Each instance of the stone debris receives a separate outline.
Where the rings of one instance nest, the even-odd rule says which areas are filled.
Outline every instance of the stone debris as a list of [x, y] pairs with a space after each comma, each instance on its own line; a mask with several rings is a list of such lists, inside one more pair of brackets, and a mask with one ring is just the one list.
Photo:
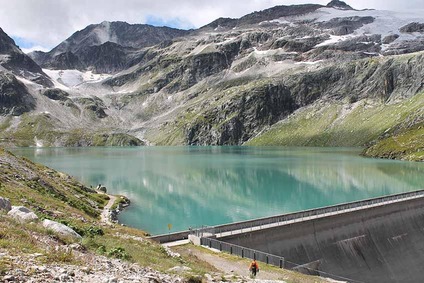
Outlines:
[[27, 222], [34, 221], [38, 220], [38, 216], [33, 212], [27, 208], [23, 206], [12, 206], [11, 210], [7, 213], [9, 216], [21, 222]]
[[184, 282], [182, 278], [174, 275], [169, 275], [160, 273], [149, 268], [144, 268], [132, 263], [126, 262], [116, 259], [111, 259], [106, 257], [89, 254], [79, 255], [86, 258], [87, 264], [85, 267], [63, 264], [39, 264], [43, 261], [35, 260], [32, 255], [12, 256], [5, 252], [2, 260], [8, 262], [13, 262], [13, 266], [19, 267], [6, 271], [4, 275], [0, 275], [0, 282], [30, 282], [34, 283], [49, 282], [87, 282], [94, 283], [115, 282], [119, 283], [134, 282], [154, 282], [175, 283]]
[[[168, 270], [169, 274], [162, 273], [147, 267], [142, 267], [137, 264], [93, 254], [89, 253], [81, 253], [75, 250], [74, 254], [77, 260], [82, 262], [82, 265], [60, 264], [56, 263], [46, 264], [42, 264], [44, 255], [40, 254], [25, 254], [18, 256], [11, 256], [7, 250], [0, 249], [0, 259], [4, 262], [8, 262], [13, 268], [4, 272], [0, 276], [0, 282], [25, 282], [38, 283], [55, 282], [110, 283], [114, 282], [119, 283], [151, 283], [155, 282], [162, 283], [178, 283], [189, 282], [186, 276], [174, 274], [189, 273], [191, 269], [185, 266], [176, 266]], [[243, 282], [270, 283], [284, 283], [284, 281], [253, 279], [240, 276], [230, 275], [224, 275], [220, 273], [213, 273], [204, 275], [202, 282], [210, 283], [215, 282], [230, 282], [239, 283]]]
[[179, 258], [182, 256], [178, 253], [174, 252], [167, 246], [162, 246], [166, 252], [168, 256], [175, 258]]

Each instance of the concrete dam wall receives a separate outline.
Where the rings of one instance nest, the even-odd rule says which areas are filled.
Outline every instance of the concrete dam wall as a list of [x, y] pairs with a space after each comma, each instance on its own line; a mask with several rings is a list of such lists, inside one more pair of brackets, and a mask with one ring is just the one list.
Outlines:
[[311, 268], [319, 270], [322, 276], [331, 277], [327, 273], [348, 278], [355, 282], [424, 282], [424, 198], [419, 198], [331, 216], [265, 229], [219, 238], [220, 241], [226, 242], [272, 254], [282, 256], [286, 259], [285, 268], [292, 268], [299, 264], [309, 264]]

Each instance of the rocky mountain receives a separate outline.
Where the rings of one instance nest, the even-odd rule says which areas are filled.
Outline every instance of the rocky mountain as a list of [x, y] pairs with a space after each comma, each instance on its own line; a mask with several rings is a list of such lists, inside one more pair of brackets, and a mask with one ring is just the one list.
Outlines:
[[[35, 108], [20, 124], [13, 124], [4, 117], [2, 126], [5, 130], [0, 136], [13, 144], [30, 145], [38, 142], [44, 145], [81, 145], [104, 144], [104, 135], [115, 141], [110, 135], [125, 135], [124, 142], [132, 135], [148, 144], [167, 145], [236, 145], [241, 144], [345, 146], [369, 146], [419, 126], [424, 113], [416, 110], [423, 104], [424, 80], [422, 69], [424, 44], [423, 18], [420, 14], [370, 10], [356, 10], [341, 1], [332, 1], [326, 6], [309, 4], [288, 6], [278, 6], [236, 19], [221, 18], [197, 30], [176, 32], [167, 39], [158, 38], [156, 44], [143, 45], [141, 35], [133, 31], [134, 26], [122, 23], [93, 25], [75, 34], [46, 55], [49, 59], [39, 63], [52, 66], [45, 70], [60, 91], [47, 92], [45, 87], [30, 86], [29, 92], [37, 101]], [[398, 154], [395, 158], [422, 159], [419, 153], [406, 157]], [[28, 134], [29, 140], [18, 139], [20, 130]], [[28, 132], [25, 122], [39, 125]], [[422, 146], [415, 147], [414, 143], [412, 152], [423, 152]], [[133, 36], [126, 35], [124, 27], [130, 29]], [[122, 32], [115, 25], [123, 29], [122, 36], [111, 36]], [[123, 37], [130, 37], [132, 41], [124, 41]]]
[[332, 0], [331, 2], [327, 4], [327, 7], [329, 7], [344, 10], [353, 10], [353, 8], [345, 3], [345, 2], [337, 0]]
[[143, 56], [143, 52], [137, 52], [137, 50], [171, 40], [174, 38], [188, 35], [188, 31], [165, 27], [155, 27], [150, 25], [138, 24], [129, 24], [125, 22], [108, 22], [106, 21], [99, 24], [93, 24], [80, 31], [78, 31], [47, 53], [41, 52], [34, 52], [29, 55], [43, 68], [62, 69], [76, 69], [81, 70], [92, 69], [97, 72], [106, 73], [113, 73], [130, 67], [141, 60]]
[[36, 64], [31, 58], [21, 51], [12, 38], [10, 38], [0, 27], [0, 71], [7, 73], [12, 73], [15, 75], [22, 77], [40, 84], [44, 86], [52, 86], [50, 79], [45, 75], [39, 65]]

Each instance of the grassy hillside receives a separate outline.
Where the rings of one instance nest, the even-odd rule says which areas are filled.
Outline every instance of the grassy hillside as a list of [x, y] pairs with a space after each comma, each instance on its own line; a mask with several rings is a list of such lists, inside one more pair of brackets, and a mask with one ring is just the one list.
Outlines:
[[[108, 196], [99, 194], [86, 187], [67, 175], [38, 164], [33, 163], [26, 159], [20, 159], [5, 151], [0, 149], [0, 162], [1, 166], [0, 179], [0, 196], [9, 198], [13, 205], [23, 205], [35, 212], [40, 219], [50, 219], [67, 225], [83, 236], [81, 243], [85, 248], [94, 253], [107, 255], [113, 257], [123, 258], [160, 271], [165, 271], [174, 266], [181, 265], [181, 259], [169, 257], [161, 246], [149, 241], [137, 241], [130, 238], [135, 237], [145, 237], [145, 233], [138, 230], [118, 225], [110, 226], [102, 224], [99, 217], [100, 212], [108, 200]], [[18, 256], [22, 254], [40, 253], [45, 256], [44, 260], [55, 262], [74, 262], [73, 253], [61, 252], [54, 254], [41, 243], [37, 242], [35, 235], [46, 235], [54, 238], [58, 236], [36, 225], [21, 224], [0, 213], [0, 248], [11, 250], [13, 254]], [[204, 266], [194, 263], [189, 259], [184, 259], [185, 264], [193, 268], [195, 274], [204, 274], [207, 270]], [[8, 268], [8, 262], [0, 262], [0, 273]], [[61, 244], [69, 244], [73, 240], [60, 238]]]
[[419, 123], [413, 127], [405, 129], [400, 132], [388, 137], [384, 138], [380, 140], [374, 145], [364, 151], [365, 156], [380, 157], [392, 159], [400, 159], [414, 161], [424, 161], [424, 123]]
[[288, 119], [278, 123], [248, 142], [247, 145], [264, 146], [272, 145], [287, 146], [356, 146], [363, 147], [385, 135], [394, 135], [404, 141], [395, 144], [390, 142], [394, 137], [379, 141], [371, 150], [366, 151], [366, 155], [378, 157], [386, 157], [415, 160], [420, 159], [407, 154], [422, 151], [422, 127], [416, 122], [423, 118], [424, 100], [424, 94], [419, 94], [409, 99], [389, 104], [367, 99], [352, 103], [345, 101], [327, 103], [323, 102], [316, 103], [291, 115]]

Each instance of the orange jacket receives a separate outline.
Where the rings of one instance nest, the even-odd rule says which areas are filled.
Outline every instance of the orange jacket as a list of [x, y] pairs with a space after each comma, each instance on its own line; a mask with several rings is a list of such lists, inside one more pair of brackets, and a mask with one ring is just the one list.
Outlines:
[[252, 261], [249, 267], [249, 271], [250, 270], [254, 267], [257, 269], [255, 270], [259, 270], [259, 267], [256, 261], [254, 261], [256, 260]]

